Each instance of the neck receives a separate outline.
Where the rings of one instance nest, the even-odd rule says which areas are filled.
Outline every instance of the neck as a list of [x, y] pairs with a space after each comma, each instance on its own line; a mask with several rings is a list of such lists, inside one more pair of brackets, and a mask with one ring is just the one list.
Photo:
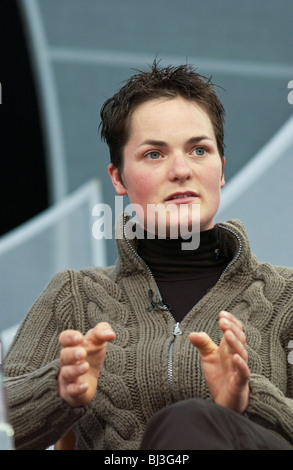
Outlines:
[[218, 230], [215, 228], [200, 233], [200, 246], [195, 250], [181, 250], [181, 239], [161, 239], [157, 238], [153, 239], [146, 238], [138, 240], [138, 252], [150, 268], [152, 272], [164, 302], [169, 305], [172, 313], [176, 321], [181, 321], [184, 316], [214, 285], [227, 264], [227, 259], [222, 255], [220, 246]]
[[176, 239], [166, 238], [168, 239], [153, 238], [149, 238], [145, 231], [145, 238], [138, 240], [138, 251], [140, 255], [151, 268], [155, 276], [164, 277], [167, 275], [180, 276], [188, 276], [194, 273], [195, 270], [204, 266], [210, 267], [219, 262], [219, 241], [216, 227], [200, 233], [200, 243], [198, 248], [194, 250], [186, 250], [182, 249], [182, 242], [187, 241], [180, 238]]

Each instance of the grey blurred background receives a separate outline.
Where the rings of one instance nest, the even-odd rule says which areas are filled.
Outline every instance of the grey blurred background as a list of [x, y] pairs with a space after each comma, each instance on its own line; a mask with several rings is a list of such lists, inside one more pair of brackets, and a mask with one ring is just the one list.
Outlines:
[[[293, 136], [292, 118], [293, 106], [288, 99], [288, 82], [293, 79], [293, 43], [292, 39], [293, 7], [292, 0], [248, 0], [244, 2], [228, 0], [20, 0], [14, 3], [19, 11], [24, 40], [36, 99], [36, 116], [39, 112], [39, 128], [35, 125], [32, 139], [42, 136], [39, 149], [34, 151], [38, 162], [44, 161], [43, 168], [32, 178], [37, 181], [42, 173], [44, 181], [40, 190], [32, 183], [34, 200], [45, 190], [43, 207], [34, 211], [39, 213], [58, 204], [94, 178], [98, 178], [101, 201], [113, 206], [115, 194], [107, 174], [109, 160], [108, 151], [98, 136], [99, 112], [103, 103], [135, 69], [146, 69], [156, 55], [163, 64], [178, 64], [187, 62], [197, 66], [200, 73], [209, 76], [224, 89], [218, 93], [226, 109], [226, 186], [223, 191], [223, 204], [218, 215], [218, 221], [237, 217], [245, 223], [253, 250], [261, 260], [284, 265], [293, 266], [292, 234], [293, 226], [292, 216]], [[105, 240], [102, 249], [105, 255], [102, 263], [111, 264], [117, 259], [114, 240]], [[14, 155], [14, 165], [28, 158], [28, 147]], [[69, 256], [66, 267], [79, 267], [84, 262], [79, 260], [76, 266]], [[3, 102], [0, 112], [5, 113], [5, 88], [3, 84]], [[25, 84], [18, 73], [15, 88]], [[3, 153], [8, 161], [12, 157], [6, 145]], [[5, 240], [11, 234], [9, 229], [1, 231]], [[53, 267], [45, 275], [44, 284], [53, 271]], [[7, 326], [5, 319], [8, 314], [5, 310], [1, 321]], [[35, 162], [30, 168], [30, 174], [34, 175]], [[13, 38], [9, 37], [9, 44], [13, 48]], [[17, 125], [13, 135], [17, 141]], [[22, 192], [23, 200], [29, 187]], [[90, 258], [85, 258], [84, 263], [92, 262]]]

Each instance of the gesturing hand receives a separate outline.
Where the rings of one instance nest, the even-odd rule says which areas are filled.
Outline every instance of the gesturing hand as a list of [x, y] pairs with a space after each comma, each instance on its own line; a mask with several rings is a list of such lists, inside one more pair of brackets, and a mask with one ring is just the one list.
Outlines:
[[219, 325], [224, 334], [219, 346], [214, 343], [207, 334], [202, 332], [198, 333], [192, 332], [189, 337], [192, 344], [198, 348], [201, 358], [202, 367], [208, 387], [215, 403], [226, 407], [240, 413], [244, 412], [248, 405], [249, 395], [249, 381], [250, 373], [247, 362], [248, 358], [247, 352], [245, 347], [246, 339], [241, 322], [230, 313], [222, 311], [219, 316]]
[[115, 334], [108, 323], [100, 323], [83, 335], [79, 331], [71, 330], [66, 330], [61, 333], [59, 337], [59, 342], [62, 347], [60, 354], [60, 371], [58, 379], [59, 385], [59, 394], [70, 406], [76, 407], [88, 404], [93, 398], [96, 392], [98, 382], [98, 378], [103, 365], [106, 353], [107, 343], [115, 338]]

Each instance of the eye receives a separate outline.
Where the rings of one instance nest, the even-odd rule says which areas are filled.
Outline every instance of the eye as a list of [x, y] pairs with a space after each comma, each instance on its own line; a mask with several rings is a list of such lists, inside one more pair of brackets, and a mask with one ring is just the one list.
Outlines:
[[156, 160], [160, 158], [161, 158], [161, 156], [160, 152], [156, 151], [151, 151], [145, 154], [145, 158], [151, 159], [152, 160]]
[[192, 155], [201, 156], [205, 156], [205, 155], [207, 152], [208, 151], [206, 147], [200, 146], [201, 147], [197, 147], [191, 151], [193, 152], [189, 153]]

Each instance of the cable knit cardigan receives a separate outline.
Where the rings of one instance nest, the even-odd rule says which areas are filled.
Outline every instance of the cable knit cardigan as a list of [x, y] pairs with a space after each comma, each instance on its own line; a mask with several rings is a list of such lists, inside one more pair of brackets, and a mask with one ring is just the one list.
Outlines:
[[[176, 335], [175, 322], [170, 313], [156, 308], [150, 309], [149, 291], [153, 292], [153, 299], [159, 301], [156, 283], [149, 269], [135, 252], [135, 243], [124, 237], [117, 240], [119, 258], [116, 266], [105, 268], [94, 267], [77, 271], [68, 270], [57, 274], [35, 303], [24, 320], [4, 361], [8, 401], [18, 449], [43, 449], [54, 443], [73, 426], [77, 437], [76, 449], [126, 450], [138, 448], [147, 422], [156, 411], [176, 401], [192, 397], [211, 399], [201, 368], [198, 353], [187, 338], [191, 331], [206, 331], [218, 345], [221, 338], [218, 322], [219, 312], [224, 309], [234, 314], [244, 324], [251, 373], [249, 405], [245, 413], [246, 418], [275, 431], [293, 445], [293, 366], [289, 361], [289, 341], [293, 339], [293, 269], [260, 263], [252, 253], [242, 224], [236, 220], [216, 225], [221, 232], [222, 249], [232, 260], [214, 287], [196, 304], [179, 325], [181, 334]], [[63, 329], [78, 329], [84, 333], [101, 321], [109, 322], [116, 333], [116, 339], [108, 345], [106, 358], [95, 397], [89, 405], [73, 409], [59, 397], [57, 381], [59, 366], [58, 360], [59, 354], [58, 336]]]

